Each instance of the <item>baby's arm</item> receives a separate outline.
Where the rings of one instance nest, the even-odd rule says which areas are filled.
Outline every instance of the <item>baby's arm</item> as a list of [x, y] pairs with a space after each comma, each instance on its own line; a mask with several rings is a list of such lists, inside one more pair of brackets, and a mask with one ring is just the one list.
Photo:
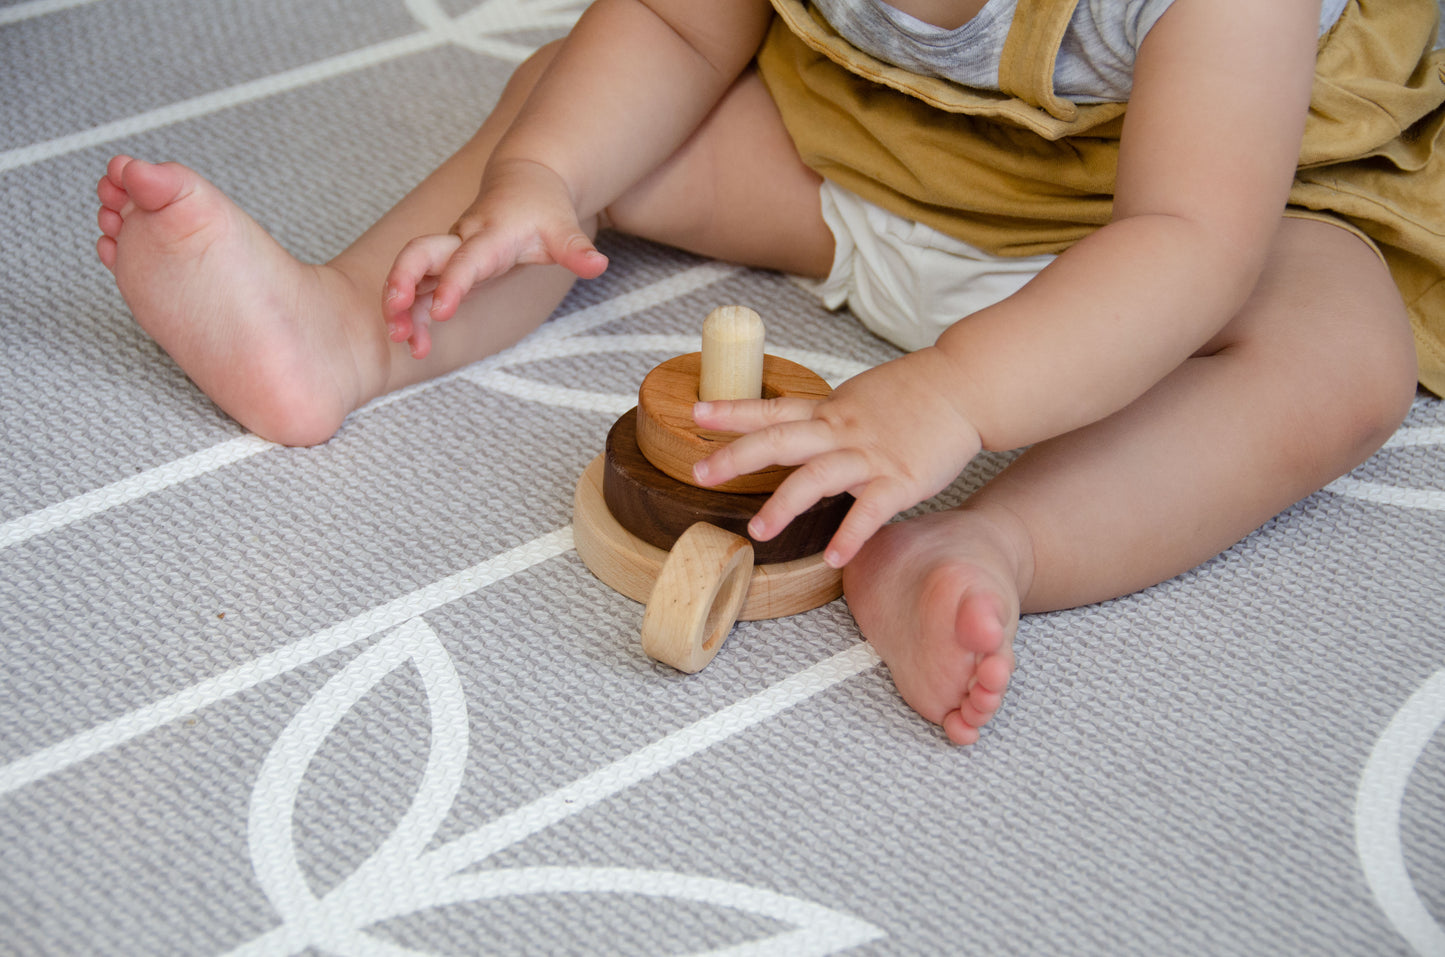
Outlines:
[[409, 309], [421, 293], [431, 291], [430, 318], [447, 320], [471, 287], [521, 264], [558, 263], [589, 279], [607, 266], [581, 226], [672, 154], [688, 137], [750, 61], [759, 46], [772, 13], [767, 0], [596, 0], [584, 13], [534, 87], [522, 111], [488, 160], [477, 198], [448, 234], [416, 238], [399, 256], [386, 282], [385, 309], [392, 338], [398, 342], [414, 335]]
[[703, 465], [710, 483], [774, 462], [801, 465], [760, 512], [754, 534], [771, 535], [818, 497], [850, 490], [859, 501], [830, 547], [830, 562], [845, 563], [884, 521], [940, 490], [979, 448], [1010, 449], [1071, 431], [1124, 408], [1211, 340], [1243, 305], [1260, 275], [1282, 213], [1296, 164], [1312, 82], [1319, 7], [1317, 0], [1177, 0], [1148, 35], [1140, 50], [1121, 148], [1113, 221], [1068, 250], [1014, 297], [955, 323], [934, 346], [864, 374], [819, 405], [715, 407], [699, 414], [698, 423], [711, 428], [757, 429]]
[[[1121, 145], [1112, 223], [1065, 252], [1014, 298], [948, 330], [939, 343], [967, 372], [967, 403], [987, 448], [1015, 448], [1095, 422], [1130, 403], [1212, 339], [1241, 308], [1257, 282], [1277, 231], [1297, 162], [1309, 101], [1318, 28], [1318, 0], [1176, 0], [1146, 38], [1140, 50]], [[1020, 337], [1029, 344], [1022, 354], [1008, 350]]]

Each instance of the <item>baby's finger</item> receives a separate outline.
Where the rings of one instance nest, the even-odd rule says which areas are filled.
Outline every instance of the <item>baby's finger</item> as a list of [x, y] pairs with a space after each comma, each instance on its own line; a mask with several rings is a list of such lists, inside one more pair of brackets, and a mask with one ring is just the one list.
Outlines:
[[388, 317], [398, 316], [411, 308], [418, 295], [418, 288], [428, 276], [440, 273], [462, 242], [458, 237], [448, 234], [419, 236], [408, 242], [398, 255], [386, 279], [383, 294], [384, 309]]
[[816, 418], [776, 423], [743, 435], [694, 465], [693, 471], [694, 481], [705, 488], [772, 465], [800, 465], [819, 455], [836, 450], [838, 443], [829, 426]]
[[778, 423], [811, 419], [819, 400], [796, 398], [775, 398], [713, 401], [695, 403], [693, 410], [694, 421], [700, 427], [714, 430], [747, 433]]
[[786, 477], [749, 523], [748, 532], [755, 540], [766, 541], [777, 535], [795, 518], [821, 499], [864, 485], [868, 478], [868, 465], [864, 456], [855, 450], [839, 450], [815, 458]]
[[856, 499], [825, 551], [824, 560], [830, 566], [840, 568], [850, 562], [866, 542], [898, 513], [916, 503], [908, 494], [902, 482], [886, 476], [874, 479], [855, 495]]
[[401, 342], [409, 340], [414, 334], [415, 325], [409, 311], [404, 311], [399, 313], [386, 315], [386, 321], [388, 337], [392, 342]]
[[506, 272], [519, 262], [518, 253], [514, 246], [487, 233], [479, 233], [463, 241], [440, 271], [429, 314], [433, 320], [444, 321], [452, 317], [465, 296], [478, 284]]
[[410, 334], [407, 338], [413, 358], [424, 359], [429, 353], [431, 349], [430, 321], [424, 309], [417, 308], [414, 313]]
[[597, 250], [588, 236], [579, 230], [568, 230], [555, 235], [544, 236], [544, 246], [550, 260], [564, 267], [582, 279], [591, 279], [601, 275], [608, 266], [607, 257]]

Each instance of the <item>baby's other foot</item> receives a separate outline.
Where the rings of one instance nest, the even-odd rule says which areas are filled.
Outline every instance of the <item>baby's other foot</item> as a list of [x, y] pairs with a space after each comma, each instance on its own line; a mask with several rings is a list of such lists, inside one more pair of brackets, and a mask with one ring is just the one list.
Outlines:
[[1027, 545], [1005, 525], [974, 512], [956, 510], [922, 516], [882, 528], [845, 569], [844, 584], [848, 603], [862, 632], [888, 665], [902, 698], [924, 718], [940, 725], [955, 744], [972, 744], [1000, 706], [1015, 664], [1012, 645], [1019, 618], [1019, 573]]
[[380, 391], [389, 361], [380, 316], [347, 278], [331, 267], [306, 265], [288, 254], [251, 218], [196, 172], [175, 163], [153, 164], [120, 155], [111, 160], [96, 190], [100, 198], [98, 256], [111, 273], [138, 323], [220, 407], [247, 428], [268, 439], [293, 446], [323, 442], [337, 430], [346, 415]]

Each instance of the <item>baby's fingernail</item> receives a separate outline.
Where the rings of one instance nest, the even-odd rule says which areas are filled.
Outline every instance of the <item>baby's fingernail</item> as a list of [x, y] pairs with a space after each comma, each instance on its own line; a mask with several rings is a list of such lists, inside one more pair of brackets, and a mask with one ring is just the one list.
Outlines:
[[761, 536], [765, 534], [765, 527], [760, 519], [754, 517], [747, 525], [749, 536], [757, 540], [761, 540]]
[[400, 294], [400, 290], [393, 285], [389, 284], [384, 288], [384, 301], [391, 301], [396, 299]]
[[699, 402], [694, 404], [694, 418], [706, 416], [712, 412], [714, 406], [709, 402]]
[[830, 548], [824, 553], [824, 562], [830, 567], [837, 569], [843, 567], [842, 556], [838, 550]]
[[693, 474], [695, 479], [701, 482], [707, 480], [709, 469], [704, 461], [699, 461], [693, 465]]

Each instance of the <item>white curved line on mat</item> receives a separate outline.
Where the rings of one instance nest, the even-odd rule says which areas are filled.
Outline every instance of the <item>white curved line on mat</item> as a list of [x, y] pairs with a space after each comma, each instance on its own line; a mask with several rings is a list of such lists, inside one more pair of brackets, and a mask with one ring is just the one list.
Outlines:
[[9, 24], [97, 2], [97, 0], [30, 0], [30, 2], [21, 2], [8, 7], [0, 8], [0, 27]]
[[20, 543], [32, 537], [192, 479], [275, 447], [273, 443], [247, 433], [214, 446], [7, 522], [0, 524], [0, 549]]
[[[1415, 489], [1365, 481], [1345, 476], [1325, 486], [1324, 491], [1377, 504], [1440, 511], [1445, 510], [1445, 490]], [[1398, 430], [1384, 445], [1384, 450], [1432, 445], [1445, 445], [1445, 427], [1409, 427]]]
[[828, 658], [764, 690], [697, 721], [542, 798], [512, 812], [425, 855], [422, 861], [436, 873], [452, 874], [481, 861], [570, 816], [593, 805], [795, 705], [878, 664], [879, 658], [870, 646], [862, 643]]
[[171, 104], [88, 129], [0, 153], [0, 173], [122, 138], [208, 115], [216, 112], [447, 44], [450, 39], [428, 32], [423, 32], [396, 39]]
[[[462, 874], [489, 857], [603, 801], [876, 665], [879, 658], [865, 643], [829, 657], [753, 695], [709, 715], [428, 853], [423, 850], [450, 806], [466, 750], [465, 715], [436, 716], [436, 703], [454, 694], [450, 658], [428, 626], [410, 621], [339, 672], [293, 720], [273, 747], [252, 800], [252, 851], [260, 878], [286, 923], [237, 950], [245, 954], [290, 954], [314, 946], [350, 953], [388, 952], [381, 943], [359, 934], [363, 928], [403, 915], [463, 901], [522, 894], [570, 892], [645, 893], [735, 907], [799, 925], [799, 931], [755, 942], [736, 953], [826, 953], [845, 945], [825, 927], [841, 921], [852, 944], [880, 935], [871, 925], [809, 903], [740, 885], [683, 875], [620, 869], [510, 869]], [[306, 769], [330, 729], [376, 682], [409, 659], [421, 670], [433, 712], [432, 746], [446, 753], [430, 755], [418, 795], [401, 826], [405, 834], [388, 838], [381, 849], [323, 899], [316, 901], [295, 862], [289, 818]]]
[[587, 0], [483, 0], [470, 10], [456, 17], [446, 11], [437, 0], [403, 0], [403, 6], [418, 24], [431, 30], [457, 32], [467, 35], [518, 31], [571, 26], [587, 5]]
[[[732, 881], [665, 871], [617, 868], [528, 867], [457, 876], [448, 881], [435, 906], [543, 894], [628, 894], [705, 904], [749, 913], [786, 924], [794, 929], [732, 947], [707, 950], [708, 957], [822, 957], [885, 937], [883, 930], [847, 913], [794, 897]], [[411, 951], [374, 950], [348, 947], [337, 952], [415, 954]], [[348, 936], [347, 943], [356, 942], [356, 936]], [[363, 937], [370, 944], [375, 938]]]
[[[582, 390], [514, 375], [498, 368], [477, 365], [463, 370], [458, 375], [477, 385], [530, 401], [588, 412], [597, 412], [620, 415], [637, 404], [636, 391], [620, 394]], [[551, 340], [531, 349], [521, 348], [509, 354], [509, 366], [531, 361], [620, 352], [661, 352], [674, 355], [680, 352], [696, 351], [700, 346], [699, 338], [682, 335], [618, 335], [614, 336], [578, 336], [560, 340]], [[867, 368], [864, 364], [818, 353], [779, 349], [770, 351], [815, 370], [831, 371], [830, 384], [850, 377]]]
[[662, 871], [615, 868], [581, 868], [537, 867], [512, 869], [457, 877], [450, 881], [457, 902], [536, 893], [623, 893], [709, 904], [752, 913], [793, 926], [797, 929], [734, 947], [708, 951], [708, 955], [753, 955], [757, 957], [820, 957], [885, 937], [882, 929], [836, 909], [732, 881]]
[[405, 622], [564, 553], [573, 547], [572, 529], [568, 525], [302, 639], [165, 698], [84, 731], [0, 768], [0, 795], [16, 790], [200, 709]]
[[575, 389], [511, 375], [498, 369], [468, 374], [466, 378], [477, 385], [526, 400], [553, 406], [588, 412], [597, 412], [620, 415], [637, 404], [636, 394], [601, 393]]
[[[488, 3], [455, 21], [429, 0], [407, 0], [408, 11], [427, 28], [421, 32], [387, 41], [234, 86], [204, 94], [75, 133], [0, 152], [0, 173], [110, 141], [193, 119], [445, 45], [456, 43], [483, 53], [518, 62], [535, 51], [533, 47], [485, 35], [489, 32], [534, 29], [565, 29], [575, 22], [576, 16], [556, 13], [556, 4], [544, 1], [528, 5], [524, 0], [505, 3]], [[39, 0], [8, 10], [0, 9], [0, 25], [78, 5], [92, 0]], [[483, 23], [489, 13], [496, 19]]]
[[249, 806], [248, 839], [254, 870], [264, 892], [285, 921], [309, 926], [318, 904], [297, 860], [293, 828], [295, 804], [307, 771], [327, 736], [365, 695], [398, 668], [410, 663], [422, 678], [431, 727], [429, 754], [420, 784], [403, 819], [351, 880], [383, 887], [402, 876], [396, 872], [418, 858], [449, 811], [462, 784], [468, 748], [469, 723], [463, 683], [448, 652], [425, 621], [417, 617], [401, 625], [334, 675], [290, 721], [271, 747], [257, 778]]
[[[10, 546], [242, 460], [279, 446], [253, 435], [243, 435], [97, 489], [0, 524], [0, 550]], [[352, 414], [361, 415], [412, 396], [452, 379], [531, 360], [555, 348], [558, 341], [692, 293], [742, 271], [742, 267], [712, 263], [695, 266], [644, 287], [549, 321], [532, 336], [541, 342], [522, 341], [512, 349], [439, 378], [398, 391], [374, 401]]]
[[1346, 477], [1337, 480], [1326, 486], [1324, 490], [1343, 496], [1373, 503], [1400, 507], [1440, 511], [1445, 509], [1445, 491], [1415, 489], [1372, 483]]
[[1411, 447], [1423, 445], [1445, 445], [1445, 427], [1405, 427], [1400, 429], [1388, 440], [1384, 444], [1383, 448], [1392, 448]]
[[460, 16], [452, 17], [434, 0], [404, 0], [404, 6], [418, 23], [434, 31], [446, 31], [457, 44], [487, 55], [518, 62], [535, 52], [535, 47], [503, 39], [494, 35], [503, 32], [570, 29], [587, 3], [576, 0], [487, 0]]
[[1445, 954], [1445, 932], [1421, 901], [1406, 867], [1399, 830], [1401, 809], [1410, 774], [1427, 744], [1445, 722], [1445, 670], [1437, 672], [1409, 698], [1378, 739], [1365, 764], [1357, 794], [1354, 819], [1357, 852], [1367, 883], [1389, 922], [1418, 953], [1435, 957]]
[[[626, 334], [589, 336], [577, 334], [561, 340], [548, 340], [532, 345], [525, 340], [509, 354], [512, 366], [522, 362], [618, 352], [658, 352], [669, 356], [700, 350], [700, 335]], [[798, 363], [817, 373], [834, 385], [870, 368], [868, 364], [830, 354], [769, 344], [767, 348], [769, 353]]]

